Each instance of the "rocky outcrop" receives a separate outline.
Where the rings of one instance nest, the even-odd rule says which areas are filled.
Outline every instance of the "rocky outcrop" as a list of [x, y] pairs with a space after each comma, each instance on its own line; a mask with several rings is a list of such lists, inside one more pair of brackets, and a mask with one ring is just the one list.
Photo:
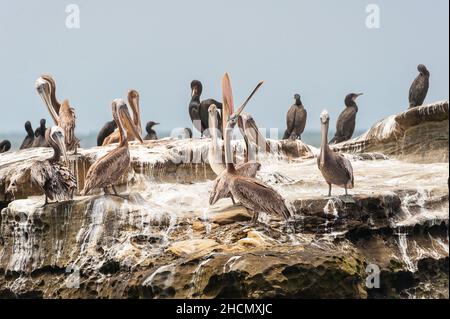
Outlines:
[[[426, 293], [424, 284], [438, 276], [442, 283], [449, 282], [443, 271], [448, 260], [448, 217], [443, 214], [422, 221], [418, 218], [411, 224], [405, 212], [417, 217], [424, 208], [428, 215], [437, 207], [448, 210], [448, 197], [441, 188], [429, 192], [417, 211], [415, 201], [404, 201], [409, 193], [404, 191], [355, 196], [351, 198], [303, 198], [293, 202], [294, 220], [287, 224], [276, 218], [271, 218], [270, 226], [249, 223], [251, 216], [243, 207], [231, 207], [224, 203], [207, 211], [197, 210], [187, 214], [173, 214], [169, 211], [161, 211], [141, 195], [132, 194], [124, 198], [102, 196], [81, 198], [69, 203], [52, 204], [43, 208], [37, 199], [16, 200], [2, 211], [0, 230], [0, 295], [4, 297], [73, 298], [362, 298], [385, 296], [396, 297]], [[382, 272], [382, 287], [375, 291], [366, 287], [367, 267], [370, 263], [378, 265]], [[405, 276], [409, 281], [399, 280]]]
[[335, 149], [347, 153], [357, 153], [378, 152], [402, 160], [421, 163], [425, 163], [448, 162], [449, 128], [449, 107], [448, 100], [410, 109], [397, 115], [393, 115], [377, 123], [363, 135], [349, 141], [336, 145]]
[[[348, 196], [326, 197], [327, 187], [316, 164], [317, 150], [298, 141], [269, 141], [276, 156], [264, 155], [260, 157], [262, 168], [257, 176], [281, 192], [294, 216], [287, 224], [275, 216], [260, 214], [258, 224], [251, 223], [252, 214], [240, 206], [232, 206], [230, 198], [208, 207], [208, 198], [214, 176], [207, 162], [208, 140], [180, 140], [168, 139], [131, 145], [132, 166], [119, 184], [122, 197], [97, 195], [86, 197], [75, 196], [74, 201], [44, 205], [41, 193], [30, 181], [29, 171], [34, 162], [51, 156], [50, 149], [34, 149], [0, 155], [0, 298], [319, 298], [448, 298], [448, 208], [448, 162], [425, 165], [419, 162], [430, 160], [426, 154], [440, 155], [444, 148], [440, 143], [448, 137], [448, 102], [410, 110], [379, 123], [361, 138], [336, 146], [351, 153], [345, 155], [352, 161], [355, 175], [355, 187]], [[87, 170], [94, 161], [114, 147], [79, 150], [79, 154], [70, 156], [70, 165], [82, 188]], [[366, 282], [375, 269], [379, 269], [380, 287], [374, 288]], [[235, 141], [234, 149], [239, 160], [243, 142]], [[419, 147], [429, 147], [429, 153], [417, 154]], [[429, 142], [414, 146], [421, 141], [421, 135], [426, 136]], [[334, 186], [333, 195], [343, 191]], [[393, 160], [389, 156], [406, 161]]]

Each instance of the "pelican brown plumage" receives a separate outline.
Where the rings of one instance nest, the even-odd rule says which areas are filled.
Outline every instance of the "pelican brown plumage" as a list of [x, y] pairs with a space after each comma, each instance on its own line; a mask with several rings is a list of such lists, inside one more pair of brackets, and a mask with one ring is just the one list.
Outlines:
[[124, 125], [128, 127], [142, 144], [143, 141], [138, 131], [138, 127], [134, 125], [125, 102], [121, 99], [117, 99], [112, 102], [112, 114], [119, 131], [119, 145], [111, 152], [97, 160], [89, 169], [85, 181], [85, 186], [81, 193], [82, 195], [86, 195], [97, 188], [102, 188], [106, 194], [109, 194], [108, 187], [112, 187], [115, 195], [118, 195], [116, 190], [115, 185], [130, 166], [130, 156], [127, 131], [125, 130]]
[[[284, 217], [286, 220], [290, 218], [291, 214], [282, 197], [277, 191], [257, 179], [240, 175], [233, 164], [233, 156], [231, 146], [232, 131], [238, 122], [238, 118], [246, 105], [245, 102], [235, 113], [230, 116], [225, 132], [225, 149], [226, 169], [221, 175], [216, 178], [209, 202], [211, 206], [218, 201], [224, 193], [230, 192], [234, 199], [240, 202], [246, 208], [254, 213], [253, 221], [257, 221], [260, 212], [264, 212]], [[227, 73], [222, 84], [224, 105], [232, 105], [233, 101], [230, 89], [231, 85]], [[262, 84], [261, 82], [258, 87]]]
[[[130, 90], [127, 95], [128, 102], [130, 107], [133, 114], [133, 121], [131, 126], [125, 123], [125, 130], [127, 131], [127, 135], [128, 141], [138, 140], [142, 141], [142, 130], [140, 110], [140, 97], [139, 93], [135, 90]], [[110, 144], [117, 143], [120, 141], [120, 132], [118, 128], [116, 128], [113, 133], [105, 138], [103, 142], [103, 147]], [[138, 134], [139, 136], [135, 135]]]
[[[215, 104], [214, 104], [209, 107], [209, 117], [208, 121], [210, 126], [209, 129], [211, 137], [211, 142], [208, 151], [208, 158], [211, 168], [218, 176], [226, 169], [225, 162], [225, 155], [222, 147], [219, 142], [219, 134], [222, 130], [219, 128], [225, 128], [227, 123], [226, 118], [218, 116], [218, 110]], [[246, 155], [243, 164], [238, 165], [236, 168], [241, 175], [255, 177], [261, 166], [260, 164], [253, 160], [250, 161], [249, 157], [250, 157], [249, 153], [253, 154], [250, 143], [251, 140], [255, 144], [263, 142], [268, 148], [268, 143], [259, 131], [251, 116], [249, 116], [244, 119], [241, 118], [242, 114], [239, 115], [241, 133], [243, 134], [246, 146]], [[223, 90], [232, 98], [232, 93], [231, 82], [227, 73], [223, 80]], [[234, 111], [234, 106], [232, 102], [226, 105], [222, 105], [222, 111], [226, 114], [232, 114]], [[244, 103], [246, 105], [263, 83], [261, 81]], [[218, 126], [221, 119], [222, 120], [221, 127]]]
[[47, 142], [53, 149], [54, 153], [52, 157], [43, 161], [38, 161], [31, 166], [31, 178], [43, 191], [45, 195], [45, 204], [48, 204], [48, 200], [59, 202], [72, 200], [74, 192], [77, 187], [76, 179], [71, 170], [59, 162], [62, 155], [67, 166], [68, 161], [66, 152], [64, 132], [59, 126], [54, 126], [51, 128], [47, 129], [45, 134]]
[[317, 161], [320, 170], [329, 187], [329, 191], [328, 196], [331, 196], [332, 185], [336, 185], [345, 188], [345, 195], [348, 195], [347, 190], [354, 188], [354, 180], [353, 169], [350, 161], [341, 154], [331, 150], [328, 143], [329, 115], [327, 111], [323, 111], [320, 117], [321, 119], [321, 145], [320, 154]]
[[36, 80], [36, 90], [41, 97], [56, 125], [63, 129], [64, 133], [66, 148], [67, 150], [76, 152], [76, 151], [80, 141], [75, 136], [76, 117], [74, 108], [71, 107], [68, 100], [64, 100], [61, 105], [56, 98], [56, 85], [54, 79], [49, 75], [43, 75]]

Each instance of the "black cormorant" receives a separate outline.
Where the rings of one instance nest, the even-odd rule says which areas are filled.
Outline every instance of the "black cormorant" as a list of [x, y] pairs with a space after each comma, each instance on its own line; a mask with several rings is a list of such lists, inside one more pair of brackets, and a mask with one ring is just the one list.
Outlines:
[[158, 139], [157, 134], [155, 130], [153, 130], [153, 127], [160, 124], [155, 122], [151, 121], [147, 123], [146, 126], [147, 135], [145, 136], [144, 140], [156, 140]]
[[49, 147], [49, 145], [46, 140], [45, 133], [46, 135], [46, 121], [45, 119], [41, 119], [40, 122], [40, 127], [38, 127], [35, 131], [35, 138], [32, 147]]
[[0, 153], [4, 153], [7, 152], [11, 149], [11, 145], [10, 141], [6, 140], [0, 142]]
[[27, 135], [23, 141], [23, 142], [20, 147], [20, 150], [25, 149], [31, 148], [33, 144], [35, 136], [34, 132], [31, 125], [30, 121], [27, 121], [25, 124], [25, 130], [27, 133]]
[[304, 107], [302, 103], [300, 95], [298, 94], [294, 95], [295, 102], [290, 108], [287, 113], [286, 119], [287, 127], [286, 131], [285, 131], [283, 139], [293, 139], [291, 140], [301, 139], [301, 136], [304, 131], [306, 124], [307, 116], [307, 112]]
[[114, 120], [113, 121], [107, 122], [102, 128], [99, 132], [97, 136], [97, 146], [102, 146], [104, 142], [105, 138], [109, 136], [116, 130], [117, 126]]
[[409, 94], [409, 107], [411, 108], [423, 105], [428, 92], [429, 87], [429, 83], [430, 73], [424, 64], [419, 64], [418, 67], [419, 74], [413, 82], [410, 89]]
[[[209, 115], [208, 110], [211, 105], [216, 105], [217, 109], [222, 109], [222, 103], [219, 102], [213, 99], [208, 99], [200, 102], [200, 98], [202, 93], [203, 87], [201, 82], [197, 80], [191, 81], [191, 101], [189, 105], [189, 112], [191, 120], [193, 123], [195, 128], [201, 133], [203, 138], [204, 133], [209, 127]], [[221, 117], [219, 114], [219, 123], [222, 123]]]
[[354, 94], [356, 93], [351, 93], [346, 96], [345, 100], [345, 104], [346, 108], [339, 116], [336, 124], [336, 132], [334, 138], [330, 142], [330, 144], [335, 144], [343, 142], [349, 140], [353, 135], [355, 129], [356, 123], [356, 115], [358, 111], [358, 107], [355, 100], [364, 93]]

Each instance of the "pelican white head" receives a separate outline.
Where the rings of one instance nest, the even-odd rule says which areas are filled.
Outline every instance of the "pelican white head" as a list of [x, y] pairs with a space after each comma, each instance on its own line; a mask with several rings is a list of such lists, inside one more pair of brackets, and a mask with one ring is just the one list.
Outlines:
[[321, 113], [320, 117], [321, 121], [321, 123], [325, 124], [329, 122], [329, 114], [327, 110], [323, 110]]

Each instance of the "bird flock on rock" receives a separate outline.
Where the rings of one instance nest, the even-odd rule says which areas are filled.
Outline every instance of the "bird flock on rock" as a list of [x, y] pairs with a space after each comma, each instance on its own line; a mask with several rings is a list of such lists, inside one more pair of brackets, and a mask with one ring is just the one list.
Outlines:
[[[239, 108], [235, 109], [232, 86], [230, 76], [226, 73], [222, 79], [222, 102], [212, 99], [202, 100], [203, 86], [197, 79], [191, 82], [191, 99], [187, 110], [194, 128], [204, 137], [210, 137], [208, 153], [208, 162], [216, 176], [210, 193], [209, 204], [213, 205], [223, 199], [231, 199], [234, 204], [239, 203], [253, 214], [253, 221], [257, 222], [259, 213], [266, 213], [288, 220], [291, 214], [281, 194], [256, 176], [262, 165], [254, 158], [255, 150], [271, 152], [270, 145], [258, 128], [252, 115], [243, 111], [264, 82], [259, 83], [247, 99]], [[60, 103], [57, 97], [55, 80], [49, 75], [41, 75], [36, 82], [36, 89], [51, 117], [53, 124], [47, 128], [45, 119], [40, 120], [39, 127], [34, 130], [30, 121], [25, 122], [26, 135], [19, 150], [41, 147], [52, 147], [53, 155], [44, 161], [37, 161], [31, 168], [31, 180], [39, 186], [45, 196], [45, 205], [50, 201], [61, 202], [72, 200], [78, 186], [76, 177], [69, 168], [68, 151], [76, 155], [81, 141], [75, 136], [76, 120], [75, 110], [67, 99]], [[144, 144], [146, 140], [158, 140], [155, 128], [159, 123], [150, 120], [145, 126], [146, 133], [143, 137], [139, 93], [135, 90], [130, 90], [127, 95], [127, 102], [122, 99], [113, 99], [111, 106], [112, 120], [106, 123], [100, 130], [97, 137], [97, 146], [117, 145], [105, 155], [94, 162], [90, 167], [84, 179], [84, 186], [79, 195], [87, 196], [100, 189], [107, 195], [120, 196], [116, 187], [131, 164], [129, 143], [135, 141]], [[331, 149], [330, 144], [337, 144], [350, 140], [354, 134], [358, 109], [357, 100], [363, 93], [350, 93], [345, 98], [345, 107], [337, 119], [335, 136], [328, 142], [328, 135], [330, 116], [326, 110], [320, 114], [321, 134], [320, 154], [317, 159], [318, 168], [329, 187], [328, 197], [334, 185], [345, 189], [345, 196], [354, 186], [354, 176], [351, 161], [341, 154]], [[284, 140], [296, 140], [301, 139], [306, 127], [307, 111], [299, 94], [294, 94], [294, 104], [287, 110], [286, 121], [286, 129], [283, 136]], [[409, 108], [423, 105], [429, 88], [430, 72], [421, 63], [418, 67], [419, 74], [412, 84], [409, 93]], [[231, 139], [237, 125], [245, 141], [245, 150], [242, 164], [236, 165]], [[0, 141], [0, 153], [8, 152], [11, 148], [11, 144], [8, 140]], [[191, 139], [193, 134], [191, 129], [185, 128], [183, 134], [187, 139]]]

